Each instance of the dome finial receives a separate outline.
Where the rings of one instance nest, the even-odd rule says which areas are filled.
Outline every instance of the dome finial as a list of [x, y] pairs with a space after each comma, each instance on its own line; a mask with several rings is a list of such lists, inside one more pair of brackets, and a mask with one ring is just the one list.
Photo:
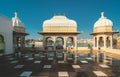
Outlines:
[[104, 12], [101, 12], [101, 18], [104, 18]]
[[15, 13], [14, 12], [16, 19], [18, 16], [18, 14], [16, 10]]

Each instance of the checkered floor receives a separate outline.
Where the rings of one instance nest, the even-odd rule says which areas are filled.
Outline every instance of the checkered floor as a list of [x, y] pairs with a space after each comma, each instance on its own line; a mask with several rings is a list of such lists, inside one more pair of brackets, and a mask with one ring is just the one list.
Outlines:
[[64, 60], [64, 57], [59, 59], [55, 57], [52, 55], [53, 56], [49, 58], [44, 54], [39, 54], [43, 56], [41, 56], [36, 58], [35, 56], [31, 57], [32, 56], [27, 55], [27, 58], [26, 56], [20, 57], [15, 57], [14, 55], [4, 56], [0, 57], [0, 77], [24, 77], [22, 76], [29, 77], [96, 77], [99, 75], [95, 72], [97, 72], [104, 74], [104, 77], [116, 77], [120, 75], [120, 74], [112, 71], [113, 70], [112, 66], [109, 66], [109, 70], [108, 68], [102, 68], [107, 66], [105, 65], [100, 65], [95, 62], [91, 60], [86, 59], [78, 60], [77, 60], [76, 64], [74, 61], [74, 57], [71, 58], [71, 60]]

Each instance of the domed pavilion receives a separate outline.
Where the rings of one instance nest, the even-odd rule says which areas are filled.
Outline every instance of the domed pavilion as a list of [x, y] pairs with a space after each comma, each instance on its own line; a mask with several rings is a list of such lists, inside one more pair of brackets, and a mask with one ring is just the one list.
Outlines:
[[[46, 49], [50, 50], [54, 50], [54, 51], [58, 49], [61, 49], [66, 50], [67, 42], [71, 42], [73, 47], [76, 49], [77, 45], [77, 35], [80, 34], [77, 30], [77, 25], [76, 21], [69, 19], [64, 15], [54, 15], [51, 19], [45, 20], [43, 23], [43, 31], [38, 33], [42, 35], [43, 35], [43, 44], [45, 51]], [[70, 38], [72, 40], [67, 40]]]
[[15, 15], [12, 19], [0, 14], [0, 54], [11, 54], [15, 52], [15, 50], [19, 49], [20, 47], [21, 49], [25, 47], [25, 36], [28, 35], [25, 30], [24, 24], [22, 23], [18, 17], [17, 12], [15, 12]]
[[26, 33], [25, 28], [25, 26], [21, 21], [18, 16], [18, 14], [19, 13], [15, 12], [15, 15], [12, 19], [13, 33], [14, 38], [13, 36], [14, 49], [18, 49], [21, 48], [21, 49], [25, 47], [25, 36], [30, 34]]
[[109, 19], [108, 19], [104, 16], [104, 12], [101, 12], [101, 17], [95, 22], [94, 26], [94, 30], [92, 34], [94, 37], [94, 47], [100, 48], [98, 47], [102, 48], [100, 47], [109, 48], [113, 48], [113, 34], [117, 33], [119, 32], [115, 32], [113, 29], [113, 22]]

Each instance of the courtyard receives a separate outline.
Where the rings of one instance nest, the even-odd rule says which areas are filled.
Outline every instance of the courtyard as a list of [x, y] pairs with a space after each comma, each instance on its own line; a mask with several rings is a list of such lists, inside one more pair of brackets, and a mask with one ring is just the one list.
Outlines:
[[[15, 54], [0, 56], [0, 69], [0, 77], [119, 77], [120, 75], [120, 68], [119, 64], [117, 65], [113, 58], [113, 63], [111, 66], [110, 64], [104, 65], [102, 62], [98, 63], [92, 59], [94, 58], [92, 57], [91, 57], [87, 54], [77, 54], [77, 56], [75, 56], [75, 53], [67, 52], [54, 52], [51, 51], [47, 52], [28, 52], [20, 54]], [[117, 62], [119, 62], [118, 60]]]

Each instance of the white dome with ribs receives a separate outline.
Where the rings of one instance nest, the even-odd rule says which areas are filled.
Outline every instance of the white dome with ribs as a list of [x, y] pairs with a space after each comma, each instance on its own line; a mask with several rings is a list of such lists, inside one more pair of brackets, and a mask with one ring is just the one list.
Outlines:
[[97, 19], [99, 20], [95, 22], [94, 27], [95, 27], [108, 26], [113, 26], [113, 24], [111, 20], [106, 18], [105, 16], [104, 18], [104, 12], [101, 13], [101, 18]]

